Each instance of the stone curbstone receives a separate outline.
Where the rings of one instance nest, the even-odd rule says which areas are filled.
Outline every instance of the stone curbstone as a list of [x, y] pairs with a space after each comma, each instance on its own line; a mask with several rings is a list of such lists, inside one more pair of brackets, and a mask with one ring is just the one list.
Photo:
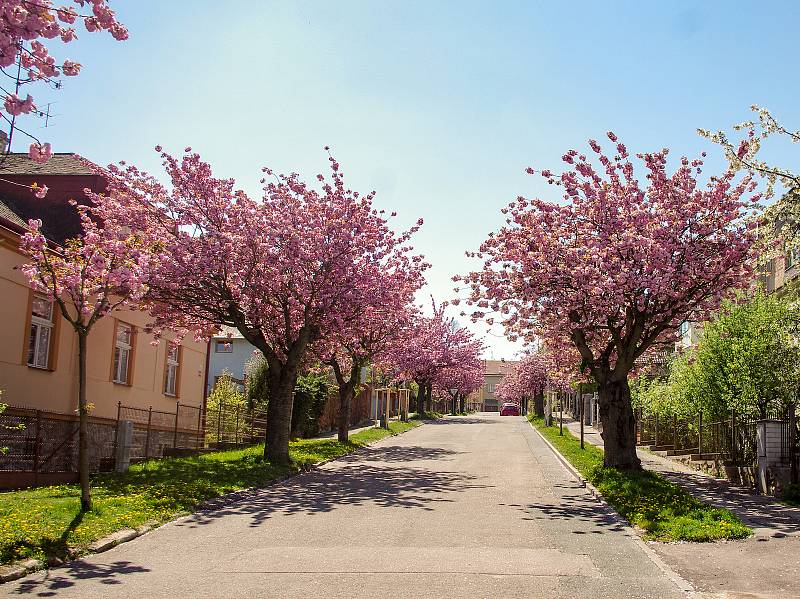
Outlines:
[[45, 568], [47, 566], [43, 561], [35, 559], [27, 559], [3, 566], [0, 566], [0, 583], [6, 583], [23, 577], [29, 573]]

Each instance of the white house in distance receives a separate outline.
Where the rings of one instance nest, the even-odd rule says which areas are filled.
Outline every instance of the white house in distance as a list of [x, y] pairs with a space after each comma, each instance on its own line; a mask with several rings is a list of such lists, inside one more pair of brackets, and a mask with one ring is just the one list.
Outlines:
[[253, 345], [246, 341], [237, 329], [229, 327], [223, 327], [221, 331], [211, 339], [210, 344], [208, 375], [206, 382], [206, 392], [210, 393], [219, 377], [226, 371], [230, 374], [233, 380], [243, 387], [245, 378], [244, 371], [245, 365], [252, 357], [254, 352], [258, 351]]

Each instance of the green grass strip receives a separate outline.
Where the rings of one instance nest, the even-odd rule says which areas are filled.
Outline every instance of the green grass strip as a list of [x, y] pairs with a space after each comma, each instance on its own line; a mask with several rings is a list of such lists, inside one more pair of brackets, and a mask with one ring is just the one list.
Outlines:
[[530, 420], [540, 433], [590, 482], [599, 490], [603, 497], [618, 513], [632, 524], [644, 530], [646, 539], [662, 541], [681, 541], [704, 542], [722, 539], [739, 539], [752, 535], [752, 530], [741, 522], [730, 510], [711, 507], [699, 501], [684, 489], [656, 473], [647, 470], [631, 473], [603, 467], [603, 450], [587, 442], [582, 450], [579, 440], [564, 427], [564, 435], [560, 436], [558, 427], [546, 427], [543, 419], [530, 416]]
[[203, 501], [237, 490], [263, 486], [271, 481], [316, 463], [345, 455], [360, 447], [419, 426], [420, 422], [390, 422], [390, 430], [378, 428], [366, 429], [350, 436], [350, 442], [344, 444], [335, 439], [307, 439], [290, 442], [291, 465], [275, 465], [263, 458], [263, 445], [236, 450], [214, 452], [194, 457], [153, 460], [133, 465], [126, 474], [102, 474], [93, 478], [93, 510], [81, 516], [79, 512], [80, 489], [74, 484], [0, 493], [0, 564], [24, 558], [46, 558], [81, 554], [91, 542], [125, 528], [135, 528], [147, 523], [163, 523], [191, 512]]

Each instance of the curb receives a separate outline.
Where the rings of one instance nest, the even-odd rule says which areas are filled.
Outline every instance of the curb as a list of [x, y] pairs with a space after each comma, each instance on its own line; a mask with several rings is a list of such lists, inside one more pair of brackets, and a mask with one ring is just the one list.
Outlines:
[[654, 550], [647, 545], [627, 520], [620, 515], [603, 497], [598, 489], [581, 475], [578, 471], [541, 433], [529, 420], [531, 427], [539, 437], [549, 448], [562, 465], [581, 485], [587, 489], [592, 497], [606, 508], [618, 524], [628, 533], [631, 538], [645, 553], [648, 557], [670, 580], [680, 591], [686, 593], [690, 597], [694, 597], [696, 592], [693, 586], [685, 579], [667, 565]]
[[[269, 481], [262, 486], [239, 490], [206, 500], [197, 505], [192, 513], [172, 519], [161, 524], [154, 522], [146, 523], [136, 529], [124, 528], [92, 542], [87, 548], [87, 552], [79, 554], [71, 548], [66, 559], [53, 558], [48, 562], [31, 558], [0, 566], [0, 585], [17, 580], [36, 571], [47, 569], [51, 566], [62, 566], [73, 560], [99, 553], [105, 552], [117, 546], [135, 539], [151, 531], [176, 522], [180, 522], [199, 513], [212, 511], [237, 504], [247, 499], [260, 490], [281, 484], [288, 480], [313, 471], [328, 463], [368, 450], [375, 443], [358, 447], [346, 454], [311, 464], [301, 466], [297, 471]], [[400, 433], [394, 433], [375, 442], [380, 441], [409, 432], [422, 425], [425, 421], [420, 424]]]
[[[16, 562], [0, 567], [0, 584], [16, 580], [36, 571], [47, 569], [51, 566], [60, 566], [84, 556], [70, 549], [67, 555], [67, 559], [51, 558], [48, 562], [37, 559], [28, 559]], [[85, 555], [103, 553], [123, 543], [128, 542], [158, 527], [157, 522], [148, 522], [134, 529], [124, 528], [93, 542], [87, 547], [88, 551]]]

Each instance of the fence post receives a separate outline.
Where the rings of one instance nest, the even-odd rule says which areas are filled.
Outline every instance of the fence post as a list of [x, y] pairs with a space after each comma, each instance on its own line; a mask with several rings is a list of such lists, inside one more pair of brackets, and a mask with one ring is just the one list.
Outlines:
[[173, 448], [174, 450], [177, 446], [178, 423], [180, 403], [179, 400], [176, 404], [176, 409], [174, 426], [173, 437]]
[[220, 448], [221, 438], [220, 436], [221, 432], [221, 421], [222, 413], [224, 406], [224, 402], [221, 400], [218, 407], [217, 430], [217, 434], [216, 438], [217, 444], [217, 448]]
[[678, 425], [677, 414], [673, 414], [673, 450], [676, 451], [678, 450]]
[[700, 410], [698, 414], [698, 453], [702, 460], [702, 439], [703, 425], [702, 410]]
[[798, 484], [798, 457], [797, 434], [796, 411], [796, 405], [793, 403], [789, 405], [788, 414], [789, 436], [789, 453], [791, 472], [790, 482], [793, 484]]
[[35, 484], [38, 485], [39, 466], [41, 430], [41, 410], [36, 409], [36, 425], [34, 453], [34, 470]]
[[151, 456], [149, 455], [150, 443], [151, 425], [152, 415], [152, 406], [150, 406], [148, 413], [148, 419], [146, 432], [145, 451], [145, 458], [147, 459]]
[[654, 446], [658, 447], [659, 445], [659, 429], [658, 422], [659, 424], [658, 413], [654, 414]]
[[114, 456], [117, 452], [118, 442], [119, 424], [120, 422], [121, 408], [121, 401], [118, 401], [118, 407], [115, 427], [114, 446]]
[[238, 438], [239, 427], [240, 419], [240, 415], [241, 407], [237, 405], [236, 412], [236, 423], [235, 434], [234, 443], [237, 444], [239, 443]]

